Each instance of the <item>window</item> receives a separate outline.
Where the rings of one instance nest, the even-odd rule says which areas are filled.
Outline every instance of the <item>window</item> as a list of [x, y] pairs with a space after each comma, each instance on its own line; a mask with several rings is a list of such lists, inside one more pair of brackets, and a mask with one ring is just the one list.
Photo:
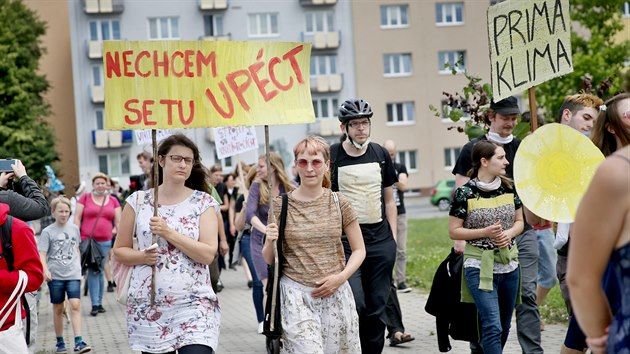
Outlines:
[[381, 5], [380, 10], [380, 20], [381, 28], [397, 28], [406, 27], [409, 25], [408, 12], [408, 5]]
[[418, 170], [416, 158], [417, 152], [416, 154], [416, 150], [411, 150], [407, 151], [398, 151], [397, 156], [397, 161], [407, 167], [408, 172], [417, 172]]
[[121, 40], [120, 31], [120, 24], [118, 20], [97, 20], [89, 22], [90, 34], [90, 41], [116, 40]]
[[310, 76], [329, 75], [337, 73], [336, 66], [336, 62], [337, 58], [336, 55], [314, 55], [311, 57], [310, 68]]
[[223, 24], [223, 16], [216, 14], [204, 15], [204, 36], [220, 36], [224, 35]]
[[461, 151], [461, 148], [457, 147], [459, 148], [446, 148], [444, 149], [444, 153], [445, 169], [450, 170], [453, 168]]
[[248, 19], [248, 33], [250, 37], [257, 37], [276, 36], [279, 34], [278, 29], [278, 15], [275, 13], [258, 13], [256, 14], [249, 14]]
[[338, 114], [338, 108], [339, 106], [337, 98], [327, 97], [313, 99], [313, 103], [316, 119], [328, 119], [337, 118]]
[[[453, 110], [453, 108], [452, 107], [448, 105], [448, 101], [446, 100], [442, 100], [441, 103], [441, 120], [446, 123], [450, 122], [450, 123], [454, 122], [450, 117]], [[458, 115], [460, 120], [466, 120], [470, 119], [470, 114], [466, 112], [459, 110], [459, 114]]]
[[99, 109], [95, 111], [96, 119], [96, 129], [99, 130], [103, 130], [104, 128], [104, 119], [103, 110]]
[[623, 17], [630, 17], [630, 2], [624, 2], [623, 6], [623, 10], [622, 11]]
[[436, 3], [436, 25], [460, 25], [464, 23], [463, 15], [463, 11], [464, 7], [463, 3]]
[[384, 54], [384, 76], [406, 76], [411, 75], [412, 71], [411, 66], [411, 54]]
[[158, 18], [149, 18], [149, 39], [154, 40], [159, 40], [178, 39], [180, 38], [178, 22], [178, 17], [160, 17]]
[[109, 154], [99, 155], [99, 171], [104, 173], [110, 176], [119, 176], [131, 173], [130, 172], [129, 153], [113, 153]]
[[453, 67], [458, 72], [464, 72], [466, 68], [465, 63], [465, 51], [438, 51], [438, 67], [439, 73], [446, 73], [450, 74]]
[[102, 65], [96, 65], [92, 66], [92, 80], [93, 86], [102, 86], [103, 80], [104, 82], [103, 75], [103, 69]]
[[332, 11], [325, 12], [314, 12], [306, 13], [306, 29], [305, 34], [311, 34], [319, 32], [331, 32], [335, 31], [334, 22], [334, 16]]
[[413, 124], [415, 121], [414, 102], [404, 102], [400, 103], [389, 103], [386, 105], [387, 109], [387, 125], [402, 124]]

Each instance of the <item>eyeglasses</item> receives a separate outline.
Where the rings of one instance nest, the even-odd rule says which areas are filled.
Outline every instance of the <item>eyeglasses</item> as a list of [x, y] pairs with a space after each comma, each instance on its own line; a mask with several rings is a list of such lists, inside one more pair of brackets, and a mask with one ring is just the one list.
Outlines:
[[167, 155], [173, 162], [178, 164], [181, 163], [182, 159], [184, 161], [186, 165], [192, 165], [194, 161], [194, 159], [190, 157], [186, 157], [179, 155]]
[[370, 120], [366, 120], [362, 121], [352, 121], [347, 124], [352, 128], [355, 129], [361, 128], [359, 127], [365, 128], [370, 126], [371, 122]]
[[303, 158], [299, 158], [301, 159], [296, 160], [296, 164], [299, 168], [303, 169], [307, 168], [309, 164], [311, 165], [313, 169], [318, 169], [322, 167], [324, 163], [325, 162], [319, 159], [308, 160]]

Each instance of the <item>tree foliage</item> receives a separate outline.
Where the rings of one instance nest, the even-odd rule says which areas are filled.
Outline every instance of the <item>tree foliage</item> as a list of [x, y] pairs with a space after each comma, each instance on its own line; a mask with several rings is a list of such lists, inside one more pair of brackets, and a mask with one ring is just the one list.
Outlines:
[[43, 94], [49, 89], [49, 84], [45, 77], [37, 72], [40, 58], [44, 51], [41, 45], [40, 37], [45, 33], [46, 24], [19, 0], [0, 0], [0, 158], [17, 158], [23, 162], [29, 175], [37, 181], [44, 181], [46, 177], [45, 167], [58, 159], [54, 146], [55, 142], [52, 126], [42, 118], [50, 114], [50, 106], [43, 100]]

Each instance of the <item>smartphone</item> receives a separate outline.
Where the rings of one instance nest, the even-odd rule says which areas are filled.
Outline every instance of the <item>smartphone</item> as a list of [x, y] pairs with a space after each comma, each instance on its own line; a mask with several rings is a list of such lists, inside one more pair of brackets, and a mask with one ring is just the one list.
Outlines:
[[0, 161], [0, 172], [13, 172], [13, 167], [12, 169], [11, 165], [17, 165], [17, 159], [3, 159], [1, 160]]
[[143, 250], [146, 251], [150, 251], [158, 248], [158, 244], [156, 243], [154, 243], [145, 249]]

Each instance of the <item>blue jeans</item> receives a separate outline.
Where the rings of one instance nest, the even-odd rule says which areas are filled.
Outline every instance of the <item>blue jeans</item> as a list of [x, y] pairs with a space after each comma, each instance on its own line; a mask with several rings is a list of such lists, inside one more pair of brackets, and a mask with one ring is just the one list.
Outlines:
[[79, 279], [73, 280], [64, 280], [52, 279], [48, 284], [51, 302], [53, 304], [60, 304], [64, 302], [67, 294], [68, 299], [77, 298], [75, 299], [80, 299], [80, 292], [81, 282]]
[[502, 353], [510, 331], [512, 315], [516, 303], [519, 284], [519, 271], [517, 269], [509, 273], [493, 275], [493, 291], [479, 290], [480, 274], [480, 270], [476, 268], [468, 267], [464, 269], [464, 273], [467, 285], [474, 300], [478, 310], [481, 322], [481, 344], [484, 354], [500, 354]]
[[543, 288], [549, 289], [553, 288], [556, 284], [557, 279], [556, 274], [556, 270], [557, 256], [556, 251], [553, 245], [555, 237], [552, 228], [540, 230], [535, 230], [537, 237], [539, 249], [537, 285]]
[[262, 281], [258, 279], [253, 261], [251, 255], [250, 241], [250, 237], [251, 237], [249, 233], [244, 233], [241, 239], [240, 244], [240, 250], [243, 257], [244, 257], [250, 271], [252, 278], [253, 287], [252, 288], [252, 298], [254, 305], [258, 323], [262, 322], [264, 318], [263, 303], [263, 286]]
[[106, 241], [104, 242], [97, 242], [101, 250], [104, 257], [102, 261], [101, 266], [102, 271], [98, 272], [88, 269], [87, 274], [87, 279], [89, 291], [90, 298], [92, 306], [98, 306], [102, 305], [102, 299], [103, 297], [105, 265], [107, 261], [107, 257], [111, 248], [111, 241]]

